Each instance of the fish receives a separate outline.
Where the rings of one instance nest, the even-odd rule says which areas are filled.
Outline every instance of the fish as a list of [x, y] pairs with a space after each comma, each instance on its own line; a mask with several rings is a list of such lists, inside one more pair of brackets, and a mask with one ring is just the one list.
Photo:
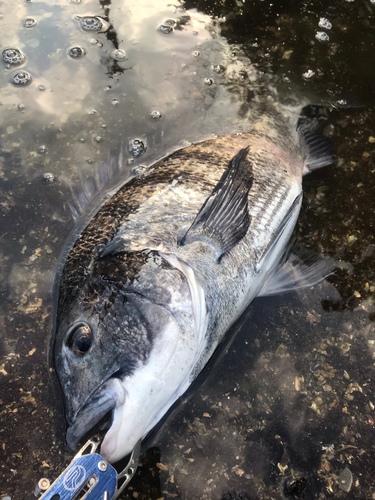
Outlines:
[[112, 464], [128, 455], [139, 440], [144, 439], [203, 369], [232, 325], [256, 297], [276, 294], [315, 284], [331, 273], [329, 261], [320, 257], [303, 261], [290, 242], [302, 203], [302, 179], [305, 174], [332, 162], [332, 143], [305, 120], [300, 120], [301, 108], [264, 101], [254, 115], [246, 132], [218, 137], [189, 145], [154, 162], [138, 175], [132, 176], [93, 213], [84, 228], [75, 235], [75, 242], [68, 251], [59, 277], [54, 338], [54, 364], [64, 398], [67, 424], [66, 442], [73, 450], [91, 429], [110, 414], [111, 420], [101, 445], [101, 455]]

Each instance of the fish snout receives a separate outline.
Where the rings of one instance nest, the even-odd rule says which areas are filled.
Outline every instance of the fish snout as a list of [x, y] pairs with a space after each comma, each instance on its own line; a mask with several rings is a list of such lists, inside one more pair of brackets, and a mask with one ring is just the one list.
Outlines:
[[114, 377], [107, 380], [93, 392], [82, 407], [73, 418], [69, 419], [70, 424], [67, 431], [66, 438], [67, 444], [72, 450], [76, 449], [81, 439], [107, 414], [123, 404], [125, 400], [125, 391], [119, 379]]

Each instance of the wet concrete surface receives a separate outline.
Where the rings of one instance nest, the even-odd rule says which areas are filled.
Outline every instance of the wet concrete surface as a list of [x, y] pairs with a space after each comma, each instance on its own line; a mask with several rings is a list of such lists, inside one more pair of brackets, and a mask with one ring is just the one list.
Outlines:
[[[0, 3], [2, 50], [16, 46], [26, 57], [20, 66], [8, 68], [4, 60], [0, 72], [0, 130], [1, 292], [0, 377], [0, 497], [29, 498], [39, 477], [55, 478], [74, 455], [65, 445], [63, 409], [50, 360], [51, 325], [51, 285], [59, 254], [73, 225], [67, 206], [70, 195], [68, 185], [79, 186], [78, 168], [89, 176], [109, 153], [124, 148], [124, 177], [136, 165], [150, 162], [189, 141], [246, 129], [253, 94], [272, 82], [285, 100], [295, 92], [323, 101], [340, 99], [363, 104], [362, 108], [327, 110], [321, 113], [323, 131], [334, 140], [336, 164], [304, 178], [305, 197], [296, 233], [300, 243], [337, 261], [339, 269], [324, 283], [310, 290], [255, 301], [228, 337], [227, 342], [180, 404], [175, 407], [141, 458], [141, 466], [122, 498], [157, 499], [201, 499], [244, 498], [256, 499], [375, 498], [374, 434], [375, 414], [374, 386], [375, 316], [374, 166], [375, 118], [372, 109], [372, 45], [374, 5], [357, 1], [331, 4], [278, 2], [266, 7], [264, 2], [188, 2], [174, 7], [162, 2], [20, 2], [13, 12]], [[80, 26], [81, 17], [98, 15], [112, 27], [104, 33], [85, 32]], [[9, 81], [20, 70], [32, 74], [31, 84], [17, 87]], [[128, 149], [132, 139], [141, 139], [148, 149], [135, 159]], [[70, 47], [83, 47], [85, 55], [77, 59], [67, 55]], [[330, 42], [318, 42], [315, 32], [326, 31]], [[319, 28], [320, 18], [330, 19], [332, 29]], [[125, 52], [126, 60], [110, 57], [117, 48]], [[25, 29], [23, 22], [33, 17], [36, 26]], [[169, 35], [157, 28], [161, 26], [173, 26]], [[226, 69], [221, 73], [212, 69], [219, 64]], [[149, 116], [159, 110], [160, 119]], [[315, 76], [306, 79], [309, 69]]]

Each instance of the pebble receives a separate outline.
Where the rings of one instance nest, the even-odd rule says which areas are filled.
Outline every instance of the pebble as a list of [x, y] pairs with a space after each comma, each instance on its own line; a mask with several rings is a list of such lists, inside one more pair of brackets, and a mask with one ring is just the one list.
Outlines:
[[324, 384], [326, 385], [322, 385], [324, 386], [322, 387], [325, 392], [331, 392], [332, 390], [332, 386], [328, 385], [330, 384]]

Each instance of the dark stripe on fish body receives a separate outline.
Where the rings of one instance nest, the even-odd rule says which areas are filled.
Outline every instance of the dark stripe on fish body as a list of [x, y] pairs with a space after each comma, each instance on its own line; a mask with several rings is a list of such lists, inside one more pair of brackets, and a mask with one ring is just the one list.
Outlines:
[[[252, 203], [258, 204], [266, 210], [283, 184], [284, 173], [280, 171], [279, 158], [275, 158], [274, 150], [279, 152], [279, 147], [267, 138], [263, 139], [261, 134], [242, 134], [244, 135], [228, 136], [203, 142], [178, 151], [159, 161], [149, 169], [123, 186], [99, 211], [79, 236], [66, 262], [60, 284], [60, 305], [68, 295], [76, 293], [79, 289], [93, 274], [98, 272], [95, 263], [100, 260], [100, 251], [114, 236], [119, 226], [149, 198], [175, 181], [181, 186], [190, 187], [205, 196], [209, 196], [233, 156], [241, 149], [255, 142], [255, 149], [251, 148], [247, 159], [256, 165], [254, 183], [249, 195], [249, 211], [254, 217], [251, 224], [252, 231], [257, 234], [265, 220], [269, 222], [276, 213], [277, 207], [269, 214], [260, 210], [257, 214], [252, 209]], [[135, 273], [145, 260], [140, 254], [129, 253], [119, 266], [123, 271], [126, 261], [129, 265], [129, 272], [125, 273], [126, 279], [131, 280], [131, 273]], [[271, 152], [256, 146], [260, 139], [265, 145], [270, 144]], [[275, 170], [271, 178], [269, 172], [274, 162]], [[285, 192], [280, 194], [280, 201], [286, 194], [288, 188], [284, 186]], [[282, 156], [288, 155], [288, 151], [280, 151]], [[268, 185], [271, 181], [270, 191]]]

